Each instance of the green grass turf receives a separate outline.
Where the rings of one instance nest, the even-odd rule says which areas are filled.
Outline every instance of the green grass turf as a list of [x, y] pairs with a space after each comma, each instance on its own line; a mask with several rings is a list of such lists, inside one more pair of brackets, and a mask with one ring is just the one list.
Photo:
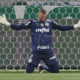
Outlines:
[[67, 72], [53, 73], [49, 73], [45, 72], [41, 74], [36, 72], [34, 73], [26, 74], [28, 73], [20, 72], [0, 72], [0, 80], [80, 80], [80, 72]]

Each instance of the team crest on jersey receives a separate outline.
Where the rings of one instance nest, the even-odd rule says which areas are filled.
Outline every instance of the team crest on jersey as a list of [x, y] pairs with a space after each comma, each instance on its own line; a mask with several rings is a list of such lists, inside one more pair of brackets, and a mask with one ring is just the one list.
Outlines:
[[49, 26], [49, 23], [47, 22], [44, 24], [47, 26]]
[[45, 26], [43, 25], [45, 24], [41, 23], [41, 27]]

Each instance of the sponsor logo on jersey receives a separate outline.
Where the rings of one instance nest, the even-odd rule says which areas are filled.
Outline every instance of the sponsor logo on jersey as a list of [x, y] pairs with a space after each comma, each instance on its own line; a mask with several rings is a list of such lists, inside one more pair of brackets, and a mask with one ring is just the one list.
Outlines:
[[49, 29], [43, 28], [41, 29], [36, 29], [36, 32], [42, 32], [40, 33], [49, 32]]
[[50, 47], [48, 46], [38, 46], [37, 49], [50, 49]]
[[44, 27], [44, 25], [45, 24], [41, 23], [41, 27]]
[[49, 26], [49, 23], [47, 22], [44, 24], [47, 26]]

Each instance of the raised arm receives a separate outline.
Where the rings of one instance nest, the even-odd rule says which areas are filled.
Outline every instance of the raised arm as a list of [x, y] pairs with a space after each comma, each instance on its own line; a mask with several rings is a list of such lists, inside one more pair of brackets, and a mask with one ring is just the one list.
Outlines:
[[27, 24], [12, 24], [9, 26], [13, 29], [18, 30], [26, 29], [30, 29], [31, 28], [31, 24], [32, 24], [30, 20], [25, 23]]
[[12, 24], [8, 22], [5, 15], [1, 15], [3, 16], [0, 16], [0, 23], [10, 27], [13, 29], [17, 30], [26, 29], [30, 29], [31, 27], [31, 21], [30, 20], [25, 23], [27, 24]]
[[73, 25], [74, 26], [62, 26], [54, 22], [52, 22], [52, 29], [57, 29], [58, 30], [65, 31], [72, 30], [72, 29], [80, 27], [80, 20], [78, 23]]

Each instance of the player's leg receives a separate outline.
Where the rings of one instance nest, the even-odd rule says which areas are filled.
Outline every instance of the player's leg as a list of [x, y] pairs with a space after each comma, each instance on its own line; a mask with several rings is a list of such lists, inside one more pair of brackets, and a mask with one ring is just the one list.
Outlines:
[[58, 63], [56, 60], [52, 60], [54, 61], [52, 65], [47, 64], [48, 68], [46, 69], [48, 72], [57, 73], [59, 72], [59, 68]]
[[45, 69], [49, 72], [56, 73], [60, 72], [59, 71], [59, 68], [58, 63], [55, 56], [54, 55], [52, 51], [50, 51], [45, 55], [44, 60], [47, 66]]
[[26, 69], [27, 74], [28, 73], [32, 73], [33, 72], [35, 67], [37, 67], [40, 61], [40, 57], [38, 56], [37, 52], [32, 51], [32, 53], [29, 58], [28, 61]]
[[42, 64], [39, 64], [38, 69], [39, 73], [40, 72], [43, 70], [47, 70], [49, 72], [56, 73], [60, 72], [59, 71], [58, 63], [57, 62], [51, 65], [47, 64], [47, 66]]
[[32, 64], [28, 63], [27, 65], [26, 72], [28, 73], [32, 73], [34, 70], [35, 66]]

